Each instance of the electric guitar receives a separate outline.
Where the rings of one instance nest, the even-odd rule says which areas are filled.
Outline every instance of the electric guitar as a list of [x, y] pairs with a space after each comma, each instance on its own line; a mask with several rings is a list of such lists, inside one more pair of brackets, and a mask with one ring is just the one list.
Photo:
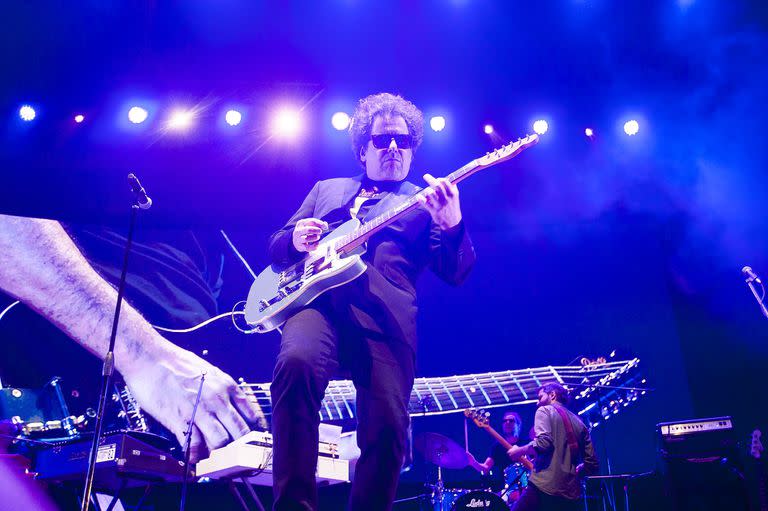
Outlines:
[[[418, 197], [425, 195], [425, 190], [421, 190], [395, 207], [362, 225], [358, 219], [349, 220], [327, 235], [313, 251], [306, 254], [302, 260], [285, 268], [279, 268], [273, 265], [262, 271], [251, 286], [245, 307], [245, 321], [254, 327], [254, 332], [263, 333], [278, 328], [297, 310], [311, 302], [326, 290], [346, 284], [364, 273], [367, 267], [361, 258], [366, 249], [365, 244], [370, 237], [419, 206]], [[479, 171], [512, 158], [524, 150], [538, 142], [538, 136], [534, 134], [506, 145], [471, 162], [446, 177], [452, 183], [456, 183]]]
[[[488, 414], [482, 410], [468, 409], [464, 411], [465, 416], [473, 420], [474, 423], [479, 427], [486, 430], [507, 452], [513, 446], [489, 424]], [[534, 471], [534, 466], [531, 460], [524, 455], [519, 460], [528, 471]]]

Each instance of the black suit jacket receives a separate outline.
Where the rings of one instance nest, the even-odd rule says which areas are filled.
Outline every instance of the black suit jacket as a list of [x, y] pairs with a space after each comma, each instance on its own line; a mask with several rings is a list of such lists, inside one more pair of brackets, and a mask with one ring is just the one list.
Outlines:
[[[328, 292], [336, 294], [335, 307], [346, 307], [357, 325], [374, 333], [406, 342], [415, 349], [417, 308], [415, 284], [418, 277], [426, 266], [447, 282], [456, 286], [466, 278], [475, 261], [475, 252], [463, 222], [449, 231], [443, 231], [433, 223], [428, 212], [418, 207], [370, 238], [363, 260], [369, 265], [367, 271], [356, 280]], [[299, 208], [282, 229], [273, 234], [269, 241], [269, 250], [273, 265], [286, 266], [299, 260], [303, 256], [292, 245], [293, 229], [299, 220], [312, 217], [327, 221], [332, 229], [350, 219], [349, 208], [352, 201], [359, 192], [363, 175], [352, 178], [336, 178], [317, 182]], [[419, 191], [419, 187], [404, 181], [395, 191], [386, 193], [376, 205], [362, 218], [363, 223], [390, 209]]]

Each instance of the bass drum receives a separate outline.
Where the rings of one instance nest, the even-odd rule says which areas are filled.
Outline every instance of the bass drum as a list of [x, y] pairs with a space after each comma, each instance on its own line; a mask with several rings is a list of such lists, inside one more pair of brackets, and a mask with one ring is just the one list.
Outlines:
[[480, 510], [489, 511], [509, 511], [509, 508], [502, 498], [495, 494], [488, 491], [477, 490], [465, 493], [456, 500], [451, 508], [451, 511], [476, 511]]
[[454, 503], [462, 496], [472, 491], [468, 489], [455, 489], [445, 488], [441, 494], [433, 494], [432, 499], [433, 511], [452, 511], [454, 508]]

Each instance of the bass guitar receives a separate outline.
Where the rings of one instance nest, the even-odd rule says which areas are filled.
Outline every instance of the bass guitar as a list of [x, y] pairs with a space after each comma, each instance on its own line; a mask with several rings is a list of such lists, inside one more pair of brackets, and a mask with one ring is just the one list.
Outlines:
[[[363, 224], [354, 218], [346, 222], [324, 237], [315, 250], [306, 254], [301, 261], [284, 268], [279, 268], [273, 265], [263, 270], [255, 280], [250, 289], [244, 310], [246, 322], [253, 326], [255, 332], [264, 333], [280, 327], [294, 312], [308, 304], [325, 291], [348, 283], [364, 273], [367, 267], [361, 258], [369, 238], [409, 212], [419, 207], [418, 197], [425, 194], [425, 190], [421, 190], [395, 207]], [[471, 162], [446, 177], [452, 183], [456, 183], [479, 171], [512, 158], [524, 150], [538, 142], [538, 136], [534, 134], [506, 145]]]
[[[489, 417], [487, 413], [481, 410], [469, 409], [464, 411], [465, 416], [471, 419], [479, 427], [486, 430], [507, 452], [513, 446], [489, 424]], [[534, 466], [531, 460], [524, 455], [520, 457], [520, 463], [529, 471], [534, 471]]]

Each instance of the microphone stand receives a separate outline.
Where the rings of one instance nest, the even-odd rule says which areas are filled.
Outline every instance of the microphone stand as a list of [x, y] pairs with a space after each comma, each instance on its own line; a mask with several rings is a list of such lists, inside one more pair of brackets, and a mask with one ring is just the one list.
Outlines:
[[191, 438], [193, 429], [195, 425], [195, 418], [200, 401], [206, 374], [204, 370], [200, 377], [200, 383], [197, 394], [196, 399], [185, 436], [185, 446], [184, 473], [181, 494], [180, 507], [180, 511], [185, 511], [189, 472]]
[[120, 313], [125, 287], [129, 256], [131, 249], [137, 210], [141, 207], [135, 204], [131, 206], [130, 221], [118, 290], [117, 299], [108, 349], [103, 362], [101, 384], [95, 427], [89, 455], [88, 466], [81, 505], [81, 511], [88, 511], [92, 494], [98, 450], [100, 442], [107, 398], [112, 381], [114, 370], [114, 351]]
[[[653, 388], [632, 386], [616, 385], [608, 385], [596, 383], [567, 383], [568, 387], [573, 387], [585, 389], [594, 389], [596, 394], [596, 406], [599, 411], [600, 409], [601, 403], [605, 398], [603, 392], [606, 390], [621, 390], [633, 392], [649, 392], [654, 390]], [[602, 436], [602, 445], [603, 455], [606, 460], [608, 475], [612, 475], [612, 470], [610, 458], [607, 445], [607, 430]]]
[[[765, 295], [765, 290], [763, 289], [760, 295], [755, 287], [754, 282], [757, 282], [762, 288], [763, 286], [762, 282], [751, 272], [751, 268], [745, 266], [745, 269], [749, 268], [751, 275], [747, 275], [745, 281], [751, 292], [757, 302], [760, 309], [763, 315], [768, 319], [768, 309], [765, 304], [763, 300]], [[743, 268], [742, 272], [746, 271]]]

